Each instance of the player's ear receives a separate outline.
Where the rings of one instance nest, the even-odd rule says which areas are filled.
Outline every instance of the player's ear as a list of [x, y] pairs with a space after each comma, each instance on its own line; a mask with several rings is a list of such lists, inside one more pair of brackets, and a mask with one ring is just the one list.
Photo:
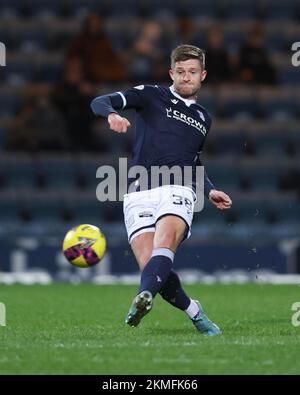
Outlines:
[[169, 74], [172, 80], [174, 81], [174, 73], [173, 69], [170, 69], [169, 72]]
[[204, 81], [207, 75], [207, 71], [205, 70], [204, 69], [201, 73], [201, 82]]

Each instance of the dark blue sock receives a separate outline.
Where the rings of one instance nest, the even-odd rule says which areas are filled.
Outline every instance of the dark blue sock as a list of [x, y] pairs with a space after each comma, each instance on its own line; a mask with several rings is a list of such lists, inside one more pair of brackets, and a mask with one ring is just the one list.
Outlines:
[[152, 256], [142, 272], [139, 293], [146, 290], [150, 291], [153, 297], [160, 291], [162, 287], [165, 283], [169, 275], [174, 257], [174, 253], [170, 249], [164, 248], [158, 248], [153, 250]]
[[191, 300], [187, 295], [183, 289], [179, 278], [177, 274], [171, 269], [169, 276], [164, 285], [159, 292], [163, 299], [181, 310], [185, 311], [189, 307]]

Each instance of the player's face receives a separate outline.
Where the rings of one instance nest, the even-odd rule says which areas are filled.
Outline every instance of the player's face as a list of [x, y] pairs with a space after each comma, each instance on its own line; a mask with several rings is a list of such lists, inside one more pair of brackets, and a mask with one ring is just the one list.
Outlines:
[[199, 59], [189, 59], [185, 61], [180, 61], [176, 62], [174, 68], [170, 70], [170, 75], [173, 82], [174, 88], [177, 93], [184, 98], [188, 99], [192, 99], [196, 98], [198, 91], [200, 90], [202, 81], [205, 79], [207, 73], [206, 70], [202, 70], [202, 68]]

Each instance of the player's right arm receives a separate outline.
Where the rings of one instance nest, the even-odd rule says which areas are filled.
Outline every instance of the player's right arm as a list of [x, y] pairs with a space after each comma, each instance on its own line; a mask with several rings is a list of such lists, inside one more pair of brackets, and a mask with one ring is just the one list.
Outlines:
[[112, 130], [119, 133], [126, 133], [129, 126], [130, 127], [131, 126], [130, 122], [124, 117], [122, 117], [118, 114], [113, 112], [109, 114], [107, 119], [111, 130]]
[[110, 94], [99, 96], [92, 100], [91, 105], [92, 110], [95, 115], [101, 116], [107, 118], [111, 130], [115, 131], [119, 133], [123, 133], [127, 131], [128, 127], [130, 126], [130, 122], [126, 118], [119, 115], [117, 110], [132, 109], [138, 110], [142, 109], [145, 104], [145, 94], [144, 88], [142, 85], [141, 87], [131, 88], [125, 91], [121, 92], [117, 92]]

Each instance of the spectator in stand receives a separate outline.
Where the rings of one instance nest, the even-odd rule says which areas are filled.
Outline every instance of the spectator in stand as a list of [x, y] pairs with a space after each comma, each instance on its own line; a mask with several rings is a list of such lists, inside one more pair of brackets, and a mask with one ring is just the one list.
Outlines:
[[207, 68], [209, 71], [207, 75], [207, 83], [215, 84], [219, 84], [225, 82], [230, 82], [232, 74], [229, 55], [225, 45], [224, 44], [224, 36], [222, 31], [219, 26], [212, 26], [209, 30], [207, 36], [207, 42], [205, 46]]
[[177, 23], [180, 42], [181, 43], [191, 43], [192, 45], [196, 44], [197, 39], [196, 38], [196, 28], [195, 24], [193, 20], [183, 13], [180, 15], [178, 15]]
[[239, 54], [239, 76], [241, 82], [252, 84], [265, 84], [272, 85], [277, 84], [277, 79], [276, 72], [268, 56], [267, 50], [265, 46], [265, 39], [263, 29], [258, 23], [251, 28], [247, 39], [240, 49]]
[[68, 56], [73, 58], [76, 57], [80, 59], [87, 79], [89, 82], [97, 84], [103, 83], [107, 84], [123, 82], [127, 80], [127, 72], [121, 58], [114, 50], [111, 43], [104, 32], [103, 21], [100, 15], [96, 13], [91, 13], [87, 18], [84, 24], [81, 32], [71, 45]]
[[50, 102], [48, 92], [44, 92], [27, 98], [26, 101], [17, 114], [9, 128], [6, 140], [6, 149], [14, 151], [25, 151], [29, 152], [48, 151], [54, 151], [65, 150], [68, 146], [68, 140], [65, 131], [65, 126], [63, 118]]
[[93, 129], [94, 118], [89, 106], [91, 99], [95, 94], [93, 86], [86, 80], [80, 58], [69, 58], [66, 63], [63, 80], [55, 86], [51, 95], [52, 101], [64, 118], [66, 126], [66, 130], [70, 143], [70, 149], [76, 151], [80, 150], [87, 151], [91, 151], [95, 150], [106, 151], [106, 146], [104, 141], [100, 141], [98, 137], [94, 136]]
[[167, 78], [168, 70], [166, 59], [164, 59], [164, 52], [162, 48], [162, 29], [159, 23], [154, 21], [148, 21], [144, 25], [140, 34], [129, 51], [128, 56], [130, 78], [132, 82], [149, 83], [156, 81], [161, 82]]

